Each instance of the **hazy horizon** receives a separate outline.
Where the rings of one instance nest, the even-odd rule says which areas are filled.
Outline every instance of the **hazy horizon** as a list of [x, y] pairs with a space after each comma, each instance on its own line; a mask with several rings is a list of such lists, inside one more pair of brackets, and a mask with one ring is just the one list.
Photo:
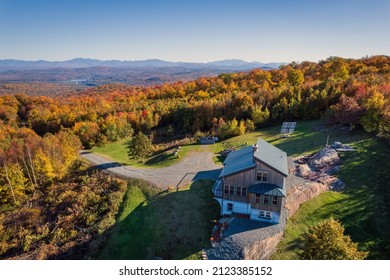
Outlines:
[[4, 58], [0, 57], [0, 60], [14, 60], [30, 62], [46, 61], [49, 62], [61, 62], [75, 60], [79, 59], [86, 60], [90, 60], [111, 61], [122, 61], [120, 62], [135, 61], [133, 62], [141, 61], [156, 60], [175, 63], [209, 63], [223, 61], [237, 60], [249, 63], [258, 62], [267, 64], [268, 63], [287, 63], [289, 62], [279, 61], [255, 61], [257, 60], [249, 61], [238, 58], [227, 58], [218, 60], [204, 61], [187, 61], [189, 60], [181, 61], [176, 61], [166, 60], [158, 58], [134, 59], [136, 60], [116, 59], [115, 58], [109, 59], [101, 59], [90, 57], [74, 57], [62, 60], [50, 60], [42, 59], [28, 60], [22, 59], [8, 58]]

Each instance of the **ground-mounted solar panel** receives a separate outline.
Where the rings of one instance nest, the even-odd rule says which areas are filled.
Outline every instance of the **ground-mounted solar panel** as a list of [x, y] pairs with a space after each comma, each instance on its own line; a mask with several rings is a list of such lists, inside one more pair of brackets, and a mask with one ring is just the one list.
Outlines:
[[298, 123], [294, 122], [283, 122], [281, 129], [281, 132], [280, 133], [284, 135], [288, 135], [294, 132], [295, 130], [296, 124]]

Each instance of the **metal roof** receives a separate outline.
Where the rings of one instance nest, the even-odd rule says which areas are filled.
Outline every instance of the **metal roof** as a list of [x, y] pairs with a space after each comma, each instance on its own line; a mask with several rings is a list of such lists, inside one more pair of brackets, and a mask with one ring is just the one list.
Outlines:
[[224, 164], [224, 167], [221, 172], [219, 176], [219, 178], [230, 175], [249, 169], [254, 168], [256, 165], [253, 159], [253, 148], [254, 147], [251, 146], [229, 153], [223, 164]]
[[255, 158], [269, 166], [285, 176], [288, 176], [287, 159], [287, 154], [283, 151], [272, 145], [260, 138], [258, 138], [257, 147], [258, 147], [255, 153], [252, 145], [239, 150], [229, 153], [223, 164], [225, 165], [219, 176], [220, 178], [244, 171], [255, 167], [256, 165], [254, 160]]
[[283, 151], [269, 143], [260, 138], [258, 138], [258, 140], [257, 144], [258, 148], [256, 152], [252, 155], [260, 161], [263, 162], [279, 172], [285, 176], [288, 176], [287, 158], [287, 154]]
[[280, 188], [276, 185], [275, 184], [263, 183], [258, 183], [260, 184], [256, 184], [249, 187], [249, 193], [252, 193], [266, 195], [275, 196], [284, 197], [286, 196], [285, 191], [285, 190]]

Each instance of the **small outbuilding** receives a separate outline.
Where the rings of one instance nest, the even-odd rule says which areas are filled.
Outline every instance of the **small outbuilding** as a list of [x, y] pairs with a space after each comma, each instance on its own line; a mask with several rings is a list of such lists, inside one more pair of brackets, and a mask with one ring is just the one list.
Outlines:
[[200, 143], [201, 144], [215, 144], [216, 141], [218, 141], [218, 138], [216, 137], [209, 136], [211, 137], [205, 137], [201, 138]]

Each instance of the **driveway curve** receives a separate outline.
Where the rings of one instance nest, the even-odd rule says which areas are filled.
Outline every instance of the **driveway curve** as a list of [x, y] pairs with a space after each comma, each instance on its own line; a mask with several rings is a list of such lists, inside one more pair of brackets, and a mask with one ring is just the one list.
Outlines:
[[184, 158], [177, 163], [168, 167], [158, 168], [141, 168], [130, 166], [124, 166], [102, 155], [93, 153], [86, 151], [81, 151], [80, 156], [89, 161], [96, 167], [119, 176], [127, 178], [139, 178], [147, 181], [163, 189], [170, 187], [178, 187], [200, 179], [217, 179], [222, 167], [222, 165], [215, 164], [212, 159], [213, 153], [204, 151], [196, 152], [191, 152]]

